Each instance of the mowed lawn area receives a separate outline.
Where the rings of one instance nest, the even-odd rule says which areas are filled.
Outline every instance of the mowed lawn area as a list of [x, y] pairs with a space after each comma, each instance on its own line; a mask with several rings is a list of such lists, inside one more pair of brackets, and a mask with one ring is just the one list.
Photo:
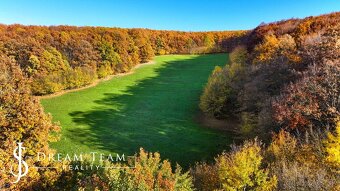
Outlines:
[[160, 152], [162, 159], [169, 159], [173, 163], [177, 163], [185, 167], [198, 161], [211, 159], [224, 150], [231, 144], [231, 135], [204, 127], [196, 121], [199, 111], [199, 99], [208, 78], [215, 66], [225, 65], [228, 59], [226, 54], [212, 54], [208, 55], [178, 55], [158, 56], [154, 58], [155, 63], [142, 66], [134, 70], [133, 74], [115, 77], [110, 80], [101, 82], [97, 86], [65, 94], [61, 96], [40, 100], [47, 113], [51, 113], [55, 122], [59, 122], [62, 128], [60, 141], [49, 144], [60, 153], [87, 153], [91, 152], [106, 153], [116, 153], [128, 155], [134, 155], [142, 146], [146, 151]]

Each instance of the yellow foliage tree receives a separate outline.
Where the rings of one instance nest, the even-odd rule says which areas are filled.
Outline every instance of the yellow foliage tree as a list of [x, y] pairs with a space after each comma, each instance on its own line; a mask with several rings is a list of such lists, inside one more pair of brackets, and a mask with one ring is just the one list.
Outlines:
[[277, 179], [275, 176], [270, 177], [268, 174], [268, 170], [264, 169], [261, 169], [262, 161], [263, 158], [261, 154], [261, 144], [256, 139], [253, 141], [245, 142], [242, 147], [234, 149], [231, 153], [223, 154], [217, 158], [217, 162], [219, 170], [219, 176], [221, 180], [222, 184], [224, 190], [236, 191], [237, 190], [272, 190], [276, 189]]
[[257, 63], [266, 62], [272, 59], [276, 52], [276, 51], [279, 47], [279, 41], [277, 37], [275, 35], [271, 34], [272, 35], [266, 35], [264, 38], [263, 43], [260, 44], [256, 46], [254, 50], [255, 54], [256, 55], [254, 60], [253, 63]]
[[[181, 167], [178, 166], [173, 170], [169, 161], [165, 160], [161, 160], [160, 154], [156, 152], [156, 153], [147, 152], [142, 149], [141, 148], [139, 153], [134, 159], [128, 160], [129, 166], [134, 166], [134, 168], [128, 168], [126, 163], [122, 164], [112, 163], [108, 161], [104, 161], [103, 163], [106, 168], [102, 171], [83, 172], [81, 171], [73, 173], [69, 177], [65, 177], [62, 179], [66, 179], [66, 184], [57, 183], [64, 189], [61, 190], [69, 190], [77, 188], [79, 190], [123, 190], [132, 191], [136, 190], [145, 191], [155, 191], [153, 190], [161, 191], [189, 191], [193, 190], [192, 179], [189, 175], [189, 172], [183, 173]], [[91, 165], [90, 161], [86, 160], [79, 163], [85, 165]]]
[[[46, 167], [52, 163], [42, 163], [34, 159], [38, 152], [49, 153], [53, 153], [48, 147], [48, 142], [56, 139], [55, 134], [60, 128], [51, 122], [51, 117], [45, 114], [37, 99], [31, 96], [27, 80], [24, 77], [18, 65], [11, 59], [5, 56], [0, 56], [0, 71], [4, 71], [0, 75], [0, 162], [0, 190], [46, 190], [42, 188], [53, 183], [58, 176], [58, 170], [51, 170], [47, 168], [38, 169], [33, 166]], [[29, 169], [26, 176], [16, 183], [12, 183], [18, 179], [11, 172], [12, 166], [15, 173], [19, 166], [13, 154], [19, 142], [22, 142], [24, 149], [22, 154]]]
[[327, 154], [326, 159], [326, 161], [330, 163], [333, 166], [340, 172], [340, 121], [338, 121], [337, 124], [334, 134], [330, 133], [328, 133], [328, 137], [325, 141], [325, 149]]
[[290, 62], [295, 63], [300, 61], [300, 58], [297, 53], [296, 45], [295, 41], [293, 37], [287, 34], [282, 36], [283, 37], [276, 37], [275, 35], [271, 34], [265, 36], [263, 42], [255, 47], [254, 51], [255, 55], [255, 57], [253, 61], [254, 64], [261, 63], [266, 63], [275, 62], [275, 60], [281, 62], [279, 63]]
[[297, 140], [289, 133], [283, 130], [282, 130], [276, 135], [274, 135], [273, 139], [269, 147], [268, 146], [268, 151], [269, 155], [273, 157], [273, 160], [280, 160], [291, 159], [293, 158], [295, 153], [296, 153], [297, 147]]

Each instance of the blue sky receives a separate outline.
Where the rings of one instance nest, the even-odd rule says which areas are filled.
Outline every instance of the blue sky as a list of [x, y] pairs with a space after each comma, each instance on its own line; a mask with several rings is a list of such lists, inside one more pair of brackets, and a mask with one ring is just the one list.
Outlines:
[[194, 31], [228, 30], [247, 29], [251, 29], [263, 22], [268, 22], [292, 18], [302, 18], [307, 16], [323, 14], [331, 12], [340, 11], [340, 0], [286, 0], [282, 1], [276, 0], [187, 0], [97, 0], [90, 1], [86, 0], [0, 0], [0, 23], [9, 24], [18, 23], [28, 25], [65, 25], [88, 26], [101, 26], [131, 28], [144, 28], [173, 30]]

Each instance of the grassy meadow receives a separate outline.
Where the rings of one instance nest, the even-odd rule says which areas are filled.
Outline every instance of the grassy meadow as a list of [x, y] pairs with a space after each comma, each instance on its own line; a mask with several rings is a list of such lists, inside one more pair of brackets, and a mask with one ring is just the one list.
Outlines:
[[85, 153], [89, 152], [116, 153], [128, 155], [133, 155], [142, 147], [148, 151], [159, 151], [163, 159], [169, 158], [172, 163], [178, 163], [185, 167], [198, 161], [211, 159], [231, 144], [231, 135], [207, 128], [198, 123], [196, 119], [200, 111], [198, 107], [199, 99], [205, 84], [214, 67], [225, 65], [227, 61], [227, 54], [211, 54], [209, 55], [178, 55], [158, 56], [154, 58], [155, 63], [142, 66], [134, 70], [133, 74], [114, 77], [113, 79], [101, 82], [95, 87], [68, 93], [57, 97], [42, 99], [41, 102], [46, 112], [53, 116], [53, 121], [59, 122], [62, 127], [60, 141], [49, 143], [51, 147], [62, 153]]

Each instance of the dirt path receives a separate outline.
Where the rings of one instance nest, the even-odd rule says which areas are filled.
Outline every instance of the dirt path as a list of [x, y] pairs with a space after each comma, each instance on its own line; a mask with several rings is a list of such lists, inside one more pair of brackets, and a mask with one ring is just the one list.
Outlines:
[[67, 93], [78, 91], [93, 87], [97, 85], [101, 82], [110, 80], [115, 77], [125, 76], [128, 75], [133, 74], [135, 69], [142, 67], [146, 65], [154, 64], [156, 62], [154, 61], [149, 61], [151, 62], [136, 65], [130, 72], [125, 73], [121, 73], [107, 76], [107, 77], [100, 79], [95, 80], [94, 82], [86, 86], [78, 88], [68, 90], [64, 90], [51, 94], [40, 96], [35, 96], [36, 98], [41, 99], [46, 99], [55, 97], [63, 95]]
[[209, 128], [214, 129], [236, 133], [238, 132], [238, 128], [239, 122], [236, 118], [234, 119], [217, 119], [213, 117], [209, 117], [201, 112], [195, 117], [195, 121], [196, 121], [204, 126]]

